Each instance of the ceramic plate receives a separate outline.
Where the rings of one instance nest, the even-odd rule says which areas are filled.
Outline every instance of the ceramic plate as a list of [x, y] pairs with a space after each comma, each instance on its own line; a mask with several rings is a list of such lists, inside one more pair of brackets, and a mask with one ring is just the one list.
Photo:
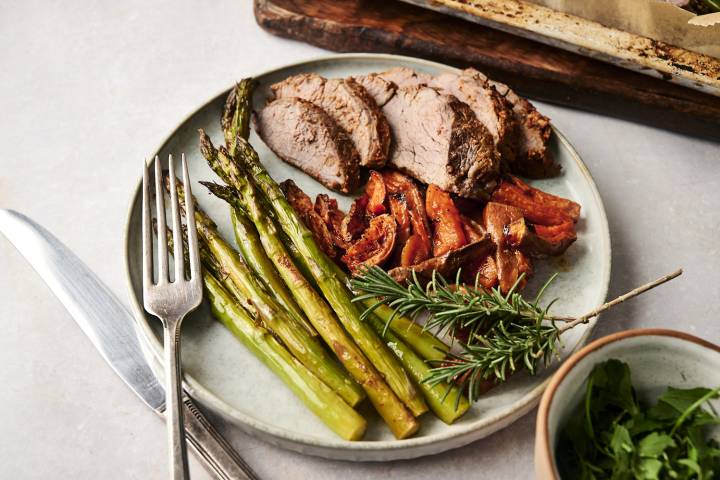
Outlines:
[[[553, 367], [533, 376], [520, 374], [486, 395], [456, 424], [448, 426], [430, 414], [423, 416], [421, 431], [411, 439], [396, 441], [377, 415], [366, 406], [362, 412], [370, 422], [364, 441], [350, 442], [339, 439], [293, 396], [289, 389], [257, 360], [220, 324], [212, 319], [208, 308], [202, 307], [185, 321], [183, 329], [183, 366], [189, 392], [201, 403], [248, 433], [280, 446], [304, 453], [330, 458], [362, 461], [410, 458], [436, 453], [461, 446], [501, 429], [526, 413], [536, 405]], [[560, 297], [553, 310], [558, 313], [579, 314], [604, 303], [610, 272], [610, 239], [603, 205], [589, 172], [569, 142], [556, 130], [552, 140], [553, 153], [563, 168], [563, 174], [555, 179], [531, 182], [543, 190], [573, 199], [582, 205], [582, 215], [578, 225], [578, 240], [563, 257], [537, 262], [536, 280], [527, 287], [530, 294], [552, 271], [561, 273], [548, 293], [548, 298]], [[202, 207], [215, 219], [226, 238], [233, 239], [227, 206], [208, 195], [196, 181], [216, 178], [199, 153], [197, 129], [204, 128], [216, 144], [221, 144], [220, 111], [227, 92], [222, 92], [182, 122], [156, 152], [165, 161], [169, 153], [187, 155], [194, 191]], [[288, 66], [255, 76], [260, 83], [254, 98], [256, 108], [263, 105], [271, 84], [293, 74], [312, 72], [328, 77], [341, 77], [404, 66], [432, 74], [456, 70], [441, 64], [401, 56], [360, 54], [356, 55], [338, 55]], [[126, 261], [131, 300], [141, 334], [147, 341], [151, 357], [161, 359], [161, 338], [158, 320], [144, 314], [142, 307], [140, 185], [130, 205], [126, 233]], [[338, 198], [342, 208], [347, 209], [353, 199], [329, 192], [308, 176], [279, 160], [253, 132], [251, 140], [271, 174], [279, 182], [290, 177], [311, 196], [324, 192]], [[579, 327], [564, 336], [564, 356], [584, 344], [592, 328], [591, 324]]]

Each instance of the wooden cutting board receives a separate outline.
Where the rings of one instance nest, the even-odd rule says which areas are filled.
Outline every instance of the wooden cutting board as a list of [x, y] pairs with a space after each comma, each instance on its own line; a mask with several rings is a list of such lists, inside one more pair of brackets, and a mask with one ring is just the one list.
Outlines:
[[392, 0], [254, 0], [255, 17], [260, 26], [273, 34], [302, 41], [337, 52], [376, 52], [402, 54], [439, 61], [459, 67], [474, 66], [496, 79], [507, 83], [526, 96], [545, 101], [628, 119], [696, 136], [720, 139], [720, 98], [702, 93], [575, 54], [442, 14]]

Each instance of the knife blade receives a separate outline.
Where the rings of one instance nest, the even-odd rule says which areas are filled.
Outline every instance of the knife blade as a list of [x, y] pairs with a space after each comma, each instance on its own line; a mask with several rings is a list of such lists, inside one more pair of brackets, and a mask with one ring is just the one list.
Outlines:
[[[146, 359], [136, 330], [134, 318], [112, 293], [80, 259], [47, 230], [26, 216], [13, 210], [0, 209], [0, 230], [34, 268], [69, 312], [105, 360], [138, 397], [158, 414], [164, 417], [165, 403], [165, 392]], [[190, 398], [186, 397], [183, 401], [187, 438], [203, 464], [212, 474], [221, 479], [258, 479], [256, 475], [202, 415]]]

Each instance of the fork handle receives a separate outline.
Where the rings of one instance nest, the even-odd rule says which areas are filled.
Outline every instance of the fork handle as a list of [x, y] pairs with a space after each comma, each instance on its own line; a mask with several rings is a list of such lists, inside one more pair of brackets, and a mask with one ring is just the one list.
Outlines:
[[176, 321], [166, 321], [164, 329], [164, 351], [166, 375], [166, 409], [165, 413], [167, 422], [170, 470], [172, 480], [189, 480], [187, 453], [184, 430], [184, 416], [182, 400], [180, 330], [182, 319]]
[[190, 398], [186, 396], [183, 403], [184, 407], [186, 435], [190, 445], [207, 470], [219, 480], [259, 480], [252, 468], [241, 458], [204, 416]]

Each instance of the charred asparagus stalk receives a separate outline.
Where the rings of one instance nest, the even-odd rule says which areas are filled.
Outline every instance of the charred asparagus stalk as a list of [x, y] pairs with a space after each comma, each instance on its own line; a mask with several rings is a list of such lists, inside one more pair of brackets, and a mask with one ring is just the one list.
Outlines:
[[[368, 422], [351, 408], [333, 391], [318, 379], [285, 349], [268, 330], [258, 324], [240, 304], [236, 294], [237, 288], [227, 275], [222, 282], [217, 278], [222, 278], [220, 266], [205, 245], [201, 243], [200, 250], [204, 288], [214, 317], [228, 328], [250, 351], [278, 376], [301, 400], [312, 411], [331, 429], [346, 440], [361, 440]], [[173, 233], [168, 229], [167, 236], [169, 251], [173, 251]], [[187, 248], [183, 248], [187, 265], [189, 265]]]
[[373, 404], [394, 432], [406, 431], [404, 424], [394, 425], [405, 417], [415, 422], [376, 369], [339, 324], [332, 310], [297, 268], [287, 252], [274, 222], [268, 216], [253, 186], [242, 176], [223, 149], [215, 150], [207, 137], [202, 136], [203, 152], [207, 154], [207, 159], [213, 169], [222, 177], [239, 187], [239, 192], [230, 188], [208, 183], [204, 183], [214, 194], [226, 200], [237, 209], [244, 209], [253, 221], [259, 233], [260, 240], [268, 255], [274, 262], [279, 272], [317, 330], [351, 374], [364, 388]]
[[[380, 333], [383, 337], [388, 329], [405, 342], [426, 360], [435, 361], [442, 361], [450, 350], [449, 346], [409, 318], [398, 314], [391, 308], [378, 299], [367, 299], [361, 301], [370, 314], [377, 316], [383, 323], [383, 329]], [[333, 262], [336, 276], [342, 280], [351, 291], [352, 289], [349, 276], [341, 270], [339, 266]]]
[[[199, 236], [212, 254], [220, 269], [232, 280], [241, 296], [242, 304], [249, 310], [255, 313], [265, 326], [280, 338], [287, 348], [314, 374], [336, 392], [352, 406], [363, 400], [364, 393], [357, 383], [334, 361], [316, 338], [311, 336], [303, 326], [299, 323], [269, 294], [237, 252], [221, 238], [213, 221], [198, 207], [195, 211], [195, 220]], [[184, 187], [178, 180], [177, 189], [179, 198], [184, 199]]]
[[231, 331], [246, 347], [281, 379], [307, 407], [341, 438], [348, 440], [358, 440], [362, 438], [367, 426], [366, 420], [352, 408], [334, 391], [316, 377], [275, 339], [271, 333], [256, 324], [245, 310], [237, 304], [230, 294], [222, 287], [217, 279], [205, 271], [203, 275], [206, 292], [206, 296], [210, 303], [213, 315]]
[[311, 335], [316, 336], [317, 332], [308, 321], [283, 281], [275, 267], [261, 246], [254, 225], [241, 210], [231, 209], [231, 218], [236, 234], [236, 242], [245, 261], [274, 295], [278, 301], [298, 323], [302, 324]]
[[411, 380], [397, 360], [375, 333], [370, 326], [361, 321], [360, 314], [352, 301], [352, 295], [335, 273], [332, 261], [324, 254], [315, 241], [313, 236], [284, 197], [279, 187], [260, 163], [255, 151], [244, 139], [237, 137], [238, 149], [236, 158], [242, 163], [246, 174], [263, 194], [267, 202], [271, 206], [280, 225], [302, 256], [318, 286], [342, 323], [365, 354], [382, 374], [395, 393], [416, 414], [427, 410], [427, 406]]
[[245, 78], [240, 81], [231, 91], [226, 100], [223, 111], [221, 123], [224, 134], [227, 147], [230, 153], [234, 155], [235, 151], [235, 139], [238, 135], [245, 139], [249, 138], [252, 94], [255, 85], [252, 78]]
[[452, 424], [466, 413], [470, 405], [461, 388], [445, 383], [431, 385], [423, 380], [429, 376], [431, 368], [422, 357], [421, 357], [391, 331], [386, 331], [384, 322], [374, 315], [370, 315], [367, 320], [373, 327], [378, 334], [382, 336], [388, 346], [400, 360], [403, 366], [410, 375], [418, 384], [431, 410], [445, 423]]

